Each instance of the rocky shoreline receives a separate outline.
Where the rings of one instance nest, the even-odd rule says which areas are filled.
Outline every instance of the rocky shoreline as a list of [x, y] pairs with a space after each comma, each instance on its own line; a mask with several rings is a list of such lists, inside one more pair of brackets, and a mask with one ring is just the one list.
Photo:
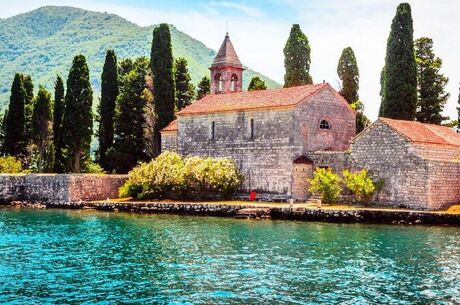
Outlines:
[[75, 202], [46, 202], [12, 201], [2, 203], [0, 205], [21, 208], [30, 208], [93, 209], [103, 211], [138, 213], [147, 214], [165, 214], [194, 215], [220, 217], [229, 217], [263, 219], [275, 219], [305, 221], [341, 223], [366, 223], [412, 225], [460, 225], [460, 214], [452, 214], [440, 212], [400, 210], [370, 209], [345, 209], [303, 208], [294, 206], [290, 207], [266, 207], [249, 203], [245, 204], [188, 203], [142, 202], [87, 202], [83, 201]]

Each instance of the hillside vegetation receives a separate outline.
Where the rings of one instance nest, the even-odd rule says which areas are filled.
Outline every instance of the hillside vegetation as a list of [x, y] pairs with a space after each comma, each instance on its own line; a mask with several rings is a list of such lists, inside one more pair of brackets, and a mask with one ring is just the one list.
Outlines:
[[[153, 26], [141, 27], [116, 15], [89, 11], [70, 7], [50, 7], [40, 8], [30, 12], [5, 19], [0, 19], [0, 108], [4, 108], [8, 102], [11, 83], [16, 72], [30, 74], [33, 79], [36, 91], [39, 83], [52, 90], [57, 73], [66, 79], [74, 56], [79, 53], [85, 55], [89, 63], [91, 82], [97, 96], [99, 95], [100, 78], [106, 50], [110, 48], [114, 49], [119, 59], [129, 57], [150, 56], [150, 51]], [[188, 61], [192, 81], [195, 85], [204, 76], [209, 74], [208, 68], [212, 62], [216, 52], [197, 40], [180, 31], [171, 25], [172, 44], [174, 57], [185, 57]], [[252, 76], [260, 76], [266, 83], [268, 87], [279, 87], [277, 83], [249, 69], [245, 72], [244, 83], [246, 89]]]

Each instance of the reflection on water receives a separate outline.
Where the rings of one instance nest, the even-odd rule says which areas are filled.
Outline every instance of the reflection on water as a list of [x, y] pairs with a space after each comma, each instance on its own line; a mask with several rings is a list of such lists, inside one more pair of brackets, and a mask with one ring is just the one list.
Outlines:
[[250, 221], [230, 219], [163, 215], [151, 216], [83, 211], [0, 209], [0, 304], [279, 304], [460, 304], [460, 227], [423, 227], [334, 224], [276, 221]]

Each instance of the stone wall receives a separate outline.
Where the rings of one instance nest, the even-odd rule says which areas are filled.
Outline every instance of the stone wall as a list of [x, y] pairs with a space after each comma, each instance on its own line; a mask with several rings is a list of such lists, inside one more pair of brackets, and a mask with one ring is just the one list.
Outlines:
[[24, 174], [14, 175], [0, 174], [0, 201], [24, 200], [27, 201], [60, 201], [100, 200], [118, 197], [118, 189], [127, 179], [127, 175], [91, 175], [81, 174], [77, 175], [59, 174], [32, 174], [28, 175]]
[[[344, 151], [348, 149], [352, 140], [356, 134], [355, 112], [350, 107], [347, 102], [338, 97], [336, 92], [331, 87], [326, 87], [305, 102], [301, 103], [296, 107], [294, 115], [296, 143], [302, 146], [303, 152], [320, 151]], [[330, 123], [330, 129], [320, 129], [320, 123], [323, 119]]]
[[162, 152], [167, 151], [177, 152], [177, 132], [173, 131], [162, 131], [161, 134], [161, 150]]
[[[242, 187], [245, 190], [253, 189], [263, 193], [274, 193], [291, 194], [292, 167], [293, 159], [301, 153], [301, 145], [294, 145], [294, 132], [293, 107], [275, 110], [245, 111], [229, 113], [219, 113], [178, 117], [178, 151], [181, 155], [188, 156], [192, 155], [197, 156], [223, 157], [233, 159], [237, 164], [241, 172], [245, 177], [245, 181]], [[254, 135], [251, 139], [250, 123], [252, 118], [254, 122]], [[212, 139], [212, 122], [214, 122], [214, 139]]]
[[458, 204], [460, 201], [460, 163], [456, 162], [428, 160], [428, 170], [429, 176], [427, 177], [429, 186], [427, 190], [428, 194], [428, 208], [433, 209], [438, 209], [453, 204]]
[[374, 180], [383, 179], [384, 185], [382, 190], [375, 199], [381, 205], [385, 205], [394, 207], [423, 208], [428, 208], [428, 164], [423, 158], [416, 156], [413, 152], [413, 148], [409, 142], [402, 136], [383, 122], [377, 121], [373, 126], [362, 133], [355, 139], [351, 146], [350, 161], [349, 167], [355, 170], [367, 169]]

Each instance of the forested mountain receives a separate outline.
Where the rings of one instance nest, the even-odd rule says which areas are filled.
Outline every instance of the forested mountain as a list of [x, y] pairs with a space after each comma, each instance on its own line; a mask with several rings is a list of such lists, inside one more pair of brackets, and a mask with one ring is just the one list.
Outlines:
[[[89, 11], [77, 8], [48, 6], [30, 12], [5, 19], [0, 19], [0, 108], [4, 108], [9, 99], [10, 89], [12, 81], [16, 72], [32, 75], [36, 91], [40, 83], [51, 90], [58, 73], [66, 79], [74, 56], [80, 53], [86, 56], [90, 70], [91, 81], [97, 97], [100, 89], [100, 77], [106, 50], [110, 48], [114, 48], [118, 58], [145, 56], [149, 57], [152, 37], [152, 31], [155, 26], [141, 27], [116, 15]], [[207, 47], [199, 41], [180, 31], [171, 25], [172, 44], [174, 57], [185, 57], [188, 62], [193, 84], [196, 84], [204, 76], [209, 74], [209, 67], [215, 55], [215, 51]], [[277, 83], [251, 70], [246, 70], [244, 81], [245, 89], [253, 76], [261, 76], [269, 87], [279, 86]]]

